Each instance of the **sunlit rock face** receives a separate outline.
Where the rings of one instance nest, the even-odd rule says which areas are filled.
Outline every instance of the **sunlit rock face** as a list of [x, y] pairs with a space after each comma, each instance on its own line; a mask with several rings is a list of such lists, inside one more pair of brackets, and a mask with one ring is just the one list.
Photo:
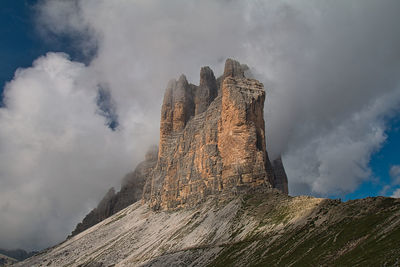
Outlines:
[[116, 193], [113, 188], [106, 194], [101, 202], [77, 226], [72, 235], [78, 234], [139, 200], [153, 208], [166, 210], [195, 205], [205, 200], [208, 195], [233, 194], [250, 190], [276, 188], [287, 194], [288, 186], [286, 174], [280, 157], [271, 163], [266, 152], [265, 124], [263, 114], [265, 95], [263, 84], [254, 79], [245, 78], [249, 67], [229, 58], [225, 64], [224, 74], [216, 79], [212, 70], [208, 67], [201, 68], [199, 86], [189, 83], [183, 74], [178, 80], [170, 80], [165, 93], [161, 111], [159, 147], [151, 147], [147, 153], [143, 162], [139, 164], [133, 172], [126, 175], [122, 182], [120, 191]]
[[266, 152], [265, 124], [263, 116], [265, 93], [262, 83], [254, 79], [245, 78], [248, 67], [232, 59], [227, 59], [222, 77], [216, 79], [212, 70], [208, 67], [201, 68], [199, 86], [189, 83], [183, 74], [178, 80], [170, 80], [165, 93], [161, 111], [159, 147], [151, 147], [147, 153], [143, 162], [139, 164], [133, 172], [126, 175], [122, 182], [120, 191], [116, 193], [113, 188], [106, 194], [101, 202], [76, 227], [72, 235], [78, 234], [141, 199], [143, 203], [149, 204], [153, 209], [162, 209], [167, 210], [190, 206], [203, 202], [208, 195], [223, 194], [236, 194], [240, 192], [274, 187], [287, 194], [288, 186], [286, 174], [280, 157], [271, 163]]
[[225, 193], [236, 193], [243, 190], [274, 187], [275, 181], [275, 173], [266, 153], [265, 125], [263, 114], [265, 95], [263, 84], [256, 80], [244, 77], [247, 67], [232, 59], [228, 59], [225, 64], [224, 74], [217, 80], [209, 66], [201, 69], [199, 86], [188, 83], [184, 74], [177, 80], [170, 81], [165, 92], [161, 113], [159, 151], [157, 164], [150, 178], [146, 183], [143, 196], [143, 202], [148, 202], [153, 209], [173, 209], [196, 204], [203, 201], [207, 195]]

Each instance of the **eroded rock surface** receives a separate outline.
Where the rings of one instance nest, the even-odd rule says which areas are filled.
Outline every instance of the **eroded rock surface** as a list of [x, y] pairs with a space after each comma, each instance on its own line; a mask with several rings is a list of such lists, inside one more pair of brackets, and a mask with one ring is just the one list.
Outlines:
[[247, 67], [232, 59], [227, 59], [218, 95], [218, 83], [212, 71], [209, 67], [202, 68], [200, 74], [200, 86], [189, 84], [183, 75], [177, 80], [170, 81], [165, 93], [161, 112], [159, 154], [158, 161], [151, 179], [146, 183], [143, 200], [149, 202], [151, 207], [158, 209], [172, 209], [195, 204], [204, 200], [207, 195], [221, 193], [232, 193], [249, 188], [258, 187], [269, 188], [274, 185], [274, 174], [266, 152], [265, 125], [263, 114], [265, 91], [262, 84], [256, 80], [246, 78], [244, 73]]
[[190, 84], [183, 74], [178, 80], [170, 80], [165, 92], [161, 111], [159, 151], [154, 147], [146, 156], [146, 160], [138, 165], [135, 171], [126, 176], [118, 193], [112, 189], [99, 204], [97, 208], [91, 211], [76, 228], [73, 233], [74, 235], [92, 226], [140, 199], [155, 209], [172, 209], [194, 205], [203, 201], [208, 195], [219, 194], [233, 194], [253, 188], [267, 188], [276, 187], [287, 194], [287, 178], [282, 164], [271, 164], [266, 151], [265, 125], [263, 114], [265, 91], [262, 84], [256, 80], [247, 78], [245, 74], [249, 67], [231, 59], [227, 59], [222, 77], [216, 79], [212, 70], [208, 67], [201, 68], [199, 85]]

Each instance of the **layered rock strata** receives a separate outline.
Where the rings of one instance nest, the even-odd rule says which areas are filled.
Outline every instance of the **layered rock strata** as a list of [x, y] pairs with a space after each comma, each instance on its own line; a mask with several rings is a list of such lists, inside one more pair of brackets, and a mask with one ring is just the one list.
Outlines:
[[199, 86], [189, 84], [183, 75], [177, 80], [170, 81], [165, 93], [161, 113], [159, 150], [158, 161], [151, 178], [146, 183], [143, 197], [144, 201], [148, 201], [153, 209], [172, 209], [195, 204], [202, 201], [207, 195], [221, 193], [230, 193], [249, 188], [271, 188], [274, 184], [274, 174], [266, 152], [265, 127], [263, 112], [265, 97], [265, 92], [262, 84], [256, 80], [245, 78], [245, 66], [236, 61], [227, 59], [223, 76], [218, 79], [221, 83], [217, 82], [211, 69], [207, 67], [201, 69]]
[[135, 170], [124, 178], [120, 192], [116, 193], [114, 189], [110, 190], [96, 208], [90, 212], [71, 234], [74, 235], [94, 225], [139, 200], [150, 205], [154, 209], [172, 209], [194, 205], [203, 201], [207, 195], [233, 193], [250, 189], [264, 189], [274, 187], [288, 194], [287, 178], [280, 158], [271, 164], [266, 151], [265, 126], [263, 111], [265, 92], [262, 84], [256, 80], [245, 77], [249, 67], [229, 58], [225, 64], [224, 73], [217, 80], [209, 66], [201, 68], [199, 85], [190, 84], [183, 74], [178, 80], [170, 80], [165, 92], [161, 112], [159, 151], [156, 146], [147, 153], [145, 161], [139, 164]]

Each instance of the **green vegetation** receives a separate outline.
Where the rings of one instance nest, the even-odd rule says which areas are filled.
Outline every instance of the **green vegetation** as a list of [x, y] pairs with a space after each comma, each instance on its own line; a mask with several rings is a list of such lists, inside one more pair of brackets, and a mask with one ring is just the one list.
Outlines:
[[[372, 203], [357, 201], [341, 204], [335, 203], [328, 203], [322, 206], [316, 217], [311, 217], [302, 225], [285, 228], [284, 233], [275, 239], [271, 238], [277, 233], [260, 234], [254, 235], [245, 240], [227, 245], [214, 261], [208, 266], [339, 266], [398, 266], [400, 262], [400, 230], [398, 219], [395, 213], [399, 214], [400, 208], [399, 202], [389, 198], [377, 198], [368, 200]], [[261, 219], [259, 227], [269, 224], [285, 224], [290, 213], [286, 205], [273, 207], [268, 214], [254, 214]], [[245, 202], [246, 209], [261, 211], [264, 204], [256, 199], [248, 198]], [[325, 215], [326, 222], [316, 227], [316, 220]], [[393, 224], [398, 227], [386, 227]], [[233, 237], [238, 234], [233, 233]]]

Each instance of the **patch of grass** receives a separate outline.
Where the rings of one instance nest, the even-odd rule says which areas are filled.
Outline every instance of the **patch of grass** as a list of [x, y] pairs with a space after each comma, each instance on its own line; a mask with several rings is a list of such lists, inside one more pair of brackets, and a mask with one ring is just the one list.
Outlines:
[[[287, 228], [283, 235], [272, 241], [273, 232], [268, 235], [251, 235], [247, 240], [227, 245], [217, 257], [209, 266], [342, 266], [400, 266], [400, 227], [395, 227], [385, 234], [381, 230], [395, 220], [393, 216], [398, 210], [392, 199], [381, 199], [375, 208], [369, 208], [360, 212], [360, 208], [356, 206], [346, 207], [338, 216], [342, 217], [340, 221], [332, 220], [320, 226], [315, 225], [316, 218], [309, 218], [305, 225], [294, 228]], [[260, 221], [259, 227], [263, 226], [269, 222], [284, 222], [287, 218], [285, 207], [276, 207]], [[233, 232], [233, 236], [238, 234]]]
[[220, 253], [218, 257], [207, 266], [212, 267], [219, 267], [234, 266], [236, 262], [240, 260], [241, 255], [240, 251], [244, 250], [246, 247], [250, 245], [252, 241], [241, 241], [228, 246], [227, 247], [223, 249], [222, 253]]

